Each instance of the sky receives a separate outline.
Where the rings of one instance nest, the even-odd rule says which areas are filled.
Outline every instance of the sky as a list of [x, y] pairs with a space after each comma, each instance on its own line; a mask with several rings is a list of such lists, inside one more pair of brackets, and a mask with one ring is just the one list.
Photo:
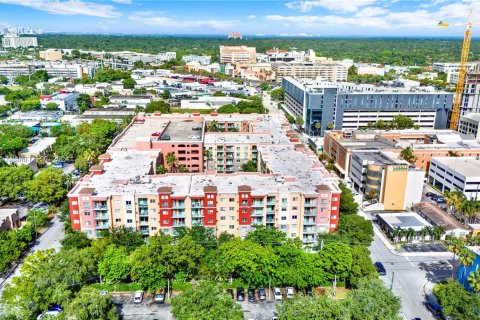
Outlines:
[[[443, 37], [462, 36], [469, 10], [473, 8], [472, 21], [480, 21], [480, 0], [296, 0], [286, 1], [266, 0], [237, 0], [197, 1], [177, 0], [170, 1], [160, 0], [0, 0], [0, 27], [17, 26], [40, 28], [47, 32], [133, 34], [227, 34], [234, 31], [247, 35], [301, 35], [330, 36], [403, 36], [407, 37], [422, 36]], [[436, 27], [440, 20], [450, 23], [452, 27], [446, 28]], [[473, 36], [480, 34], [480, 25], [473, 25]]]

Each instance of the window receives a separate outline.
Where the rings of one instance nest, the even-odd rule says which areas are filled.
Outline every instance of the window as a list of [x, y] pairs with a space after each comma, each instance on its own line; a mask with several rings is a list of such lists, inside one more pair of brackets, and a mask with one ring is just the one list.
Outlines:
[[321, 222], [325, 222], [326, 218], [325, 217], [321, 217], [320, 220]]
[[222, 201], [220, 202], [225, 202], [226, 198], [221, 197], [223, 198], [219, 199]]
[[338, 217], [336, 215], [332, 215], [331, 218], [332, 219], [336, 219]]
[[156, 222], [158, 220], [155, 218], [151, 218], [152, 223], [153, 222]]
[[168, 207], [168, 201], [162, 201], [161, 206], [164, 207]]
[[296, 233], [291, 233], [291, 237], [296, 237]]
[[73, 210], [73, 214], [78, 214], [80, 212], [77, 210]]
[[127, 219], [127, 223], [132, 223], [132, 219]]
[[214, 222], [213, 219], [208, 219], [208, 223], [213, 223]]
[[115, 214], [120, 214], [120, 209], [116, 209], [114, 210]]
[[78, 205], [78, 202], [76, 201], [72, 201], [72, 205]]
[[153, 231], [156, 231], [157, 227], [151, 227], [152, 232]]
[[89, 208], [90, 206], [89, 202], [84, 202], [83, 204], [83, 208]]
[[297, 215], [292, 215], [292, 220], [297, 220]]
[[225, 230], [226, 228], [226, 226], [224, 225], [222, 225], [220, 226], [221, 230]]
[[90, 221], [86, 221], [85, 224], [86, 226], [90, 226], [91, 224], [91, 222]]
[[242, 209], [242, 213], [247, 213], [249, 211], [246, 209]]
[[293, 201], [296, 202], [294, 201], [298, 201], [298, 197], [293, 197]]
[[117, 223], [121, 223], [121, 219], [120, 218], [116, 218], [115, 221]]
[[221, 207], [221, 211], [226, 211], [226, 207]]
[[229, 198], [229, 202], [234, 202], [235, 200], [235, 198]]
[[281, 219], [282, 221], [286, 221], [288, 219], [284, 216], [282, 216]]
[[242, 222], [247, 222], [249, 220], [246, 218], [242, 218]]
[[120, 203], [120, 200], [114, 200], [113, 203], [117, 205], [121, 204]]
[[163, 215], [168, 215], [168, 210], [164, 210], [162, 211]]
[[221, 215], [220, 220], [225, 221], [226, 220], [226, 216], [222, 216]]
[[229, 225], [229, 229], [231, 230], [234, 230], [234, 225]]
[[229, 211], [234, 211], [236, 209], [233, 207], [229, 207]]
[[151, 213], [156, 213], [158, 211], [155, 209], [151, 209]]
[[78, 224], [81, 222], [79, 220], [75, 219], [74, 222], [74, 224]]
[[208, 209], [207, 213], [208, 211], [208, 214], [213, 214], [214, 212], [214, 210], [212, 209]]
[[235, 220], [235, 216], [229, 216], [230, 220], [230, 221], [234, 221]]
[[332, 206], [331, 210], [332, 209], [333, 210], [337, 210], [337, 207], [336, 206]]
[[126, 210], [127, 215], [128, 214], [132, 214], [132, 210]]
[[148, 202], [152, 203], [156, 203], [156, 200], [154, 199], [150, 199], [150, 201]]
[[168, 219], [164, 219], [163, 222], [164, 224], [168, 224], [169, 220]]
[[126, 205], [129, 206], [127, 205], [132, 205], [132, 202], [130, 201], [126, 201]]
[[90, 216], [90, 212], [84, 212], [85, 217], [86, 216]]
[[297, 206], [293, 206], [292, 209], [293, 210], [297, 210], [299, 208]]
[[333, 201], [337, 201], [339, 199], [337, 197], [333, 197], [332, 200]]

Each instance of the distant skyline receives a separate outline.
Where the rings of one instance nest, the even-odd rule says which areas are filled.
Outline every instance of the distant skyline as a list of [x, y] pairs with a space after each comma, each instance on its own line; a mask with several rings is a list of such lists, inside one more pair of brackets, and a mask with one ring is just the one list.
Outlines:
[[[244, 34], [340, 36], [396, 36], [461, 37], [469, 8], [473, 9], [473, 22], [480, 21], [480, 0], [327, 0], [257, 1], [249, 0], [227, 1], [177, 1], [108, 0], [0, 0], [0, 27], [15, 26], [26, 26], [42, 29], [46, 32], [131, 34], [227, 34], [233, 30]], [[441, 19], [455, 25], [449, 28], [440, 28], [436, 25]], [[473, 26], [473, 36], [480, 35], [480, 24]]]

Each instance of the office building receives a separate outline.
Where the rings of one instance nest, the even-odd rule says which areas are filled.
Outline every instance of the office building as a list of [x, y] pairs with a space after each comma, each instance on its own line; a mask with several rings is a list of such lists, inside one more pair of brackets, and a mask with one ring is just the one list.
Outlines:
[[333, 62], [318, 63], [304, 62], [292, 62], [290, 63], [272, 63], [272, 71], [277, 82], [281, 82], [283, 78], [287, 77], [302, 78], [320, 78], [324, 80], [336, 82], [337, 81], [347, 81], [348, 68], [341, 64]]
[[274, 63], [275, 62], [291, 62], [295, 61], [300, 62], [305, 60], [306, 56], [306, 55], [305, 51], [291, 51], [281, 50], [277, 48], [272, 48], [274, 49], [267, 50], [265, 54], [265, 55], [260, 56], [262, 57], [260, 58], [266, 62]]
[[192, 62], [196, 62], [200, 64], [201, 65], [209, 65], [211, 61], [211, 57], [209, 56], [190, 55], [186, 55], [182, 57], [182, 61], [186, 63]]
[[39, 55], [41, 59], [43, 59], [47, 61], [55, 61], [62, 60], [62, 54], [60, 50], [54, 49], [48, 49], [44, 51], [39, 51]]
[[283, 107], [286, 112], [295, 117], [301, 117], [304, 122], [303, 127], [307, 134], [323, 136], [325, 131], [329, 126], [335, 129], [357, 129], [379, 120], [390, 121], [397, 115], [401, 114], [410, 118], [422, 129], [443, 129], [447, 127], [448, 117], [453, 101], [453, 93], [436, 91], [431, 88], [406, 88], [386, 87], [362, 84], [335, 82], [328, 82], [318, 79], [298, 79], [287, 77], [282, 80], [282, 86], [285, 91], [285, 98]]
[[373, 64], [356, 64], [357, 74], [358, 75], [367, 75], [380, 76], [384, 76], [385, 72], [385, 68], [381, 65]]
[[458, 128], [458, 132], [464, 134], [468, 135], [472, 135], [478, 140], [480, 140], [479, 132], [478, 127], [479, 129], [480, 119], [480, 113], [468, 113], [460, 117]]
[[229, 63], [233, 64], [237, 63], [241, 63], [256, 62], [256, 47], [238, 46], [220, 46], [220, 63]]
[[370, 150], [366, 151], [353, 151], [350, 164], [349, 176], [354, 187], [368, 199], [374, 199], [383, 205], [383, 210], [404, 210], [421, 201], [423, 188], [424, 172], [412, 166], [404, 160], [394, 159], [382, 152], [375, 150]]
[[230, 32], [228, 35], [228, 39], [242, 39], [242, 34], [239, 32]]
[[428, 174], [428, 179], [429, 183], [437, 187], [441, 192], [458, 190], [462, 191], [467, 199], [471, 199], [480, 200], [480, 158], [476, 157], [433, 157], [431, 161]]
[[[120, 226], [134, 227], [146, 236], [159, 233], [174, 234], [178, 227], [204, 226], [212, 229], [217, 235], [223, 232], [243, 237], [257, 225], [269, 227], [276, 226], [290, 238], [299, 237], [305, 245], [315, 244], [317, 234], [336, 230], [338, 226], [340, 193], [335, 178], [328, 173], [319, 162], [315, 154], [298, 145], [289, 125], [283, 116], [257, 115], [211, 115], [139, 114], [133, 121], [111, 144], [106, 153], [99, 157], [99, 164], [90, 167], [90, 174], [81, 179], [68, 195], [73, 229], [83, 231], [90, 237], [97, 237], [99, 231]], [[239, 128], [238, 132], [205, 132], [205, 128], [215, 120], [220, 128], [232, 124]], [[238, 165], [247, 160], [254, 160], [258, 167], [258, 172], [238, 172]], [[191, 172], [179, 173], [171, 163], [166, 163], [165, 155], [172, 152], [178, 160], [177, 166], [183, 165]], [[171, 173], [155, 174], [160, 165], [165, 166]], [[244, 152], [250, 153], [245, 158]]]
[[5, 48], [10, 48], [14, 49], [18, 48], [22, 48], [37, 47], [38, 45], [37, 38], [35, 37], [31, 37], [9, 36], [4, 36], [2, 39], [2, 47]]
[[73, 111], [77, 110], [77, 102], [78, 94], [75, 93], [59, 92], [52, 95], [44, 95], [40, 96], [40, 100], [42, 108], [45, 108], [47, 104], [52, 103], [57, 104], [58, 108], [63, 111]]
[[44, 70], [52, 77], [62, 77], [75, 79], [77, 78], [81, 78], [85, 75], [91, 77], [95, 75], [96, 71], [101, 68], [100, 62], [76, 63], [48, 62], [33, 61], [35, 62], [15, 62], [10, 62], [0, 63], [0, 74], [8, 77], [12, 79], [20, 75], [31, 75], [40, 70]]

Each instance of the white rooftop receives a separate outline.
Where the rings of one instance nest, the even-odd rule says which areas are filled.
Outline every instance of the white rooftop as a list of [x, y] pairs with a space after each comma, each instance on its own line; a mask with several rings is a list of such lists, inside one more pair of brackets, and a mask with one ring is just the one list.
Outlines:
[[393, 229], [399, 227], [402, 229], [407, 229], [411, 228], [416, 231], [421, 231], [425, 226], [431, 227], [431, 224], [429, 223], [419, 215], [414, 212], [399, 212], [401, 213], [394, 212], [389, 213], [383, 213], [376, 215]]
[[434, 157], [433, 159], [437, 161], [455, 171], [465, 177], [480, 177], [480, 160], [475, 157]]
[[21, 153], [24, 154], [28, 154], [32, 155], [41, 153], [42, 152], [54, 144], [57, 138], [55, 137], [45, 137], [38, 140], [30, 146], [24, 149]]

